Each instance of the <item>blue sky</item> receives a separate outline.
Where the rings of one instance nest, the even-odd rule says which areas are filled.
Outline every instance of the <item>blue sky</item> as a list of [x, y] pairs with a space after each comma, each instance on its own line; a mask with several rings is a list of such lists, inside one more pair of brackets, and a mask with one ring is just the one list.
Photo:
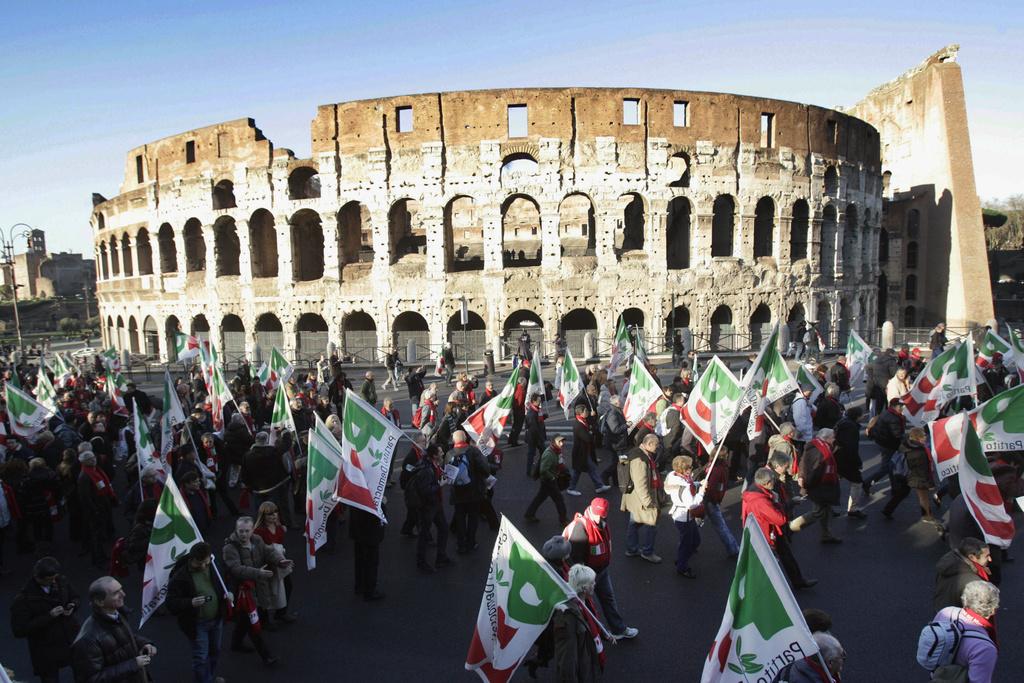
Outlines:
[[91, 192], [116, 195], [128, 149], [169, 134], [249, 115], [276, 145], [309, 155], [309, 125], [318, 104], [414, 92], [520, 86], [648, 86], [754, 94], [828, 106], [852, 104], [873, 87], [896, 76], [945, 44], [960, 43], [978, 189], [983, 199], [1024, 192], [1024, 98], [1020, 65], [1024, 64], [1024, 3], [774, 2], [503, 2], [238, 2], [65, 2], [7, 3], [0, 31], [0, 126], [7, 148], [0, 166], [0, 228], [21, 221], [46, 230], [50, 250], [92, 250], [88, 222]]

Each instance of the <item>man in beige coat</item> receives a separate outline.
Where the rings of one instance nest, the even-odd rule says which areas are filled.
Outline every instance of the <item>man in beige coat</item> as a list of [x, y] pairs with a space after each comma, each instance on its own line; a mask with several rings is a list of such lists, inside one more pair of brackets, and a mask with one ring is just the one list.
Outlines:
[[640, 557], [656, 565], [663, 559], [654, 553], [656, 527], [660, 510], [659, 502], [663, 495], [663, 485], [656, 466], [656, 456], [660, 438], [653, 434], [648, 434], [639, 445], [628, 453], [629, 481], [622, 496], [621, 510], [629, 513], [626, 542], [627, 546], [626, 555], [630, 557]]

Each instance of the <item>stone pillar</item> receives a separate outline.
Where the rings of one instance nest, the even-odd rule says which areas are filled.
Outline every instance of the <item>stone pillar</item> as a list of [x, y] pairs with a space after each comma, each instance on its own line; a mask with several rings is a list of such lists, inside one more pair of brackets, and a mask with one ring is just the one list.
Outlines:
[[183, 278], [186, 274], [186, 254], [184, 238], [184, 228], [174, 230], [173, 234], [175, 247], [177, 274]]
[[546, 206], [541, 214], [542, 264], [542, 271], [547, 272], [556, 272], [560, 269], [561, 261], [560, 218], [556, 205], [552, 207]]
[[651, 200], [651, 207], [645, 223], [645, 250], [647, 254], [648, 270], [664, 273], [667, 269], [666, 255], [667, 251], [667, 226], [668, 222], [667, 203], [663, 201], [655, 201]]
[[391, 251], [388, 215], [388, 209], [370, 209], [370, 218], [372, 229], [374, 255], [373, 268], [375, 277], [386, 278], [391, 262]]
[[205, 282], [211, 293], [215, 293], [216, 275], [216, 248], [214, 231], [212, 224], [203, 224], [202, 231], [205, 247]]
[[792, 216], [784, 214], [779, 217], [778, 228], [775, 232], [775, 238], [776, 242], [773, 249], [773, 254], [776, 254], [776, 264], [790, 264], [793, 262], [791, 250], [792, 220]]
[[691, 267], [701, 266], [706, 267], [711, 264], [712, 227], [713, 215], [709, 213], [698, 213], [694, 222], [695, 229], [691, 236]]
[[483, 229], [484, 261], [484, 271], [500, 271], [503, 266], [503, 233], [500, 206], [496, 205], [481, 206], [481, 217]]
[[[167, 336], [165, 332], [158, 332], [157, 338], [158, 346], [158, 357], [164, 362], [168, 364], [177, 360], [170, 358], [171, 349], [168, 348], [167, 340]], [[101, 324], [101, 330], [104, 328]]]
[[274, 215], [278, 254], [278, 287], [282, 293], [290, 290], [293, 282], [293, 266], [291, 238], [291, 226], [288, 216], [284, 214]]
[[881, 340], [880, 347], [884, 349], [887, 348], [892, 348], [894, 345], [894, 340], [895, 330], [893, 322], [887, 319], [883, 324], [881, 330]]
[[818, 213], [810, 221], [807, 250], [808, 248], [808, 259], [813, 273], [821, 273], [821, 239], [822, 221]]
[[239, 243], [239, 282], [242, 284], [250, 284], [252, 281], [252, 267], [251, 250], [249, 229], [247, 220], [243, 219], [236, 221], [236, 230]]
[[132, 277], [139, 277], [140, 275], [137, 234], [129, 236], [129, 245], [131, 256], [128, 260], [131, 263]]
[[755, 216], [752, 214], [743, 213], [738, 210], [734, 224], [733, 247], [732, 255], [740, 258], [747, 264], [753, 263], [754, 259], [754, 245], [753, 243]]
[[331, 212], [320, 212], [321, 227], [324, 241], [324, 268], [323, 279], [340, 281], [339, 242], [337, 219], [336, 213]]
[[[449, 236], [445, 235], [443, 216], [443, 207], [433, 202], [425, 203], [420, 208], [419, 217], [426, 234], [426, 261], [425, 272], [428, 278], [444, 279], [446, 271], [446, 247], [445, 240]], [[439, 197], [434, 201], [440, 201]]]
[[599, 211], [595, 210], [596, 249], [598, 268], [615, 268], [616, 260], [614, 249], [615, 232], [618, 217], [613, 206], [612, 208]]
[[582, 348], [583, 352], [583, 358], [580, 360], [587, 361], [595, 356], [595, 341], [596, 341], [592, 332], [586, 332], [584, 336]]

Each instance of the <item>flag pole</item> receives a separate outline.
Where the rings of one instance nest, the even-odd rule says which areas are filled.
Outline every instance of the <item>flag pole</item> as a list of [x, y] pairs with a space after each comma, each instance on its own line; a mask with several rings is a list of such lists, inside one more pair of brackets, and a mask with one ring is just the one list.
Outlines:
[[582, 599], [577, 594], [576, 598], [585, 611], [592, 617], [604, 636], [609, 640], [616, 641], [615, 635], [611, 634], [594, 612], [587, 606], [586, 601]]
[[716, 447], [712, 459], [709, 464], [703, 481], [702, 482], [702, 487], [706, 487], [707, 482], [720, 453], [722, 445], [724, 444], [724, 439], [716, 445]]

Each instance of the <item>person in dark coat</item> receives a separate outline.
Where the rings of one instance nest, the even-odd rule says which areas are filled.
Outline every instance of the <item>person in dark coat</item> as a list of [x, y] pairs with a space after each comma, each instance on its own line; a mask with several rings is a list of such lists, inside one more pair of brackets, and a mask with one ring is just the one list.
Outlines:
[[414, 414], [419, 404], [421, 397], [425, 389], [424, 380], [427, 370], [422, 366], [414, 368], [410, 368], [405, 376], [405, 380], [408, 390], [411, 406], [411, 414]]
[[101, 567], [109, 560], [107, 545], [112, 539], [114, 531], [112, 511], [118, 502], [107, 473], [97, 467], [96, 456], [90, 451], [84, 451], [78, 456], [81, 469], [77, 483], [77, 495], [85, 524], [85, 530], [88, 535], [88, 545], [94, 566]]
[[945, 332], [946, 326], [944, 322], [940, 322], [934, 328], [929, 341], [929, 346], [933, 358], [938, 355], [941, 354], [948, 342]]
[[377, 589], [379, 558], [379, 547], [383, 540], [385, 528], [383, 522], [374, 514], [355, 507], [349, 507], [349, 534], [353, 542], [354, 575], [355, 579], [354, 591], [368, 602], [382, 599], [386, 596]]
[[793, 531], [798, 531], [803, 527], [816, 521], [821, 522], [821, 543], [841, 543], [841, 539], [832, 535], [830, 527], [833, 506], [839, 503], [840, 489], [836, 458], [833, 453], [835, 438], [834, 431], [830, 429], [823, 429], [818, 431], [813, 439], [805, 445], [799, 468], [799, 482], [814, 506], [813, 511], [793, 520], [790, 526]]
[[32, 577], [17, 595], [11, 605], [11, 628], [15, 637], [27, 639], [34, 673], [45, 683], [58, 681], [60, 669], [71, 665], [71, 645], [79, 631], [79, 623], [74, 614], [79, 604], [79, 596], [61, 572], [60, 564], [54, 557], [44, 557], [35, 563]]
[[534, 460], [546, 448], [547, 436], [545, 421], [547, 417], [542, 407], [543, 396], [539, 393], [534, 393], [526, 404], [525, 423], [527, 454], [526, 461], [527, 477], [531, 473]]
[[[433, 573], [436, 568], [452, 564], [447, 554], [448, 524], [444, 511], [442, 487], [448, 482], [444, 479], [443, 466], [443, 451], [436, 445], [432, 445], [427, 448], [425, 457], [416, 464], [410, 480], [407, 484], [407, 502], [415, 501], [420, 528], [417, 543], [417, 566], [423, 573]], [[430, 531], [432, 524], [436, 532], [436, 549], [435, 562], [432, 567], [426, 560], [427, 546], [432, 537]]]
[[245, 456], [242, 466], [240, 478], [244, 486], [253, 492], [252, 501], [256, 511], [263, 502], [268, 500], [275, 503], [280, 511], [282, 524], [290, 526], [290, 508], [288, 497], [291, 477], [285, 465], [284, 458], [291, 449], [293, 436], [288, 430], [280, 436], [274, 445], [269, 444], [269, 434], [265, 432], [256, 433], [255, 443]]
[[450, 502], [454, 507], [454, 516], [453, 523], [457, 539], [457, 553], [464, 554], [477, 550], [476, 533], [481, 505], [486, 499], [486, 479], [498, 470], [496, 465], [489, 463], [478, 448], [468, 444], [466, 432], [457, 429], [453, 434], [454, 446], [449, 454], [449, 463], [461, 469], [463, 464], [468, 481], [460, 481], [458, 477], [452, 484]]
[[18, 497], [23, 518], [22, 523], [28, 526], [35, 542], [53, 542], [53, 522], [59, 499], [60, 487], [56, 474], [40, 456], [29, 460], [29, 472], [19, 485]]
[[552, 617], [554, 644], [554, 659], [557, 681], [592, 683], [600, 680], [603, 667], [603, 650], [597, 650], [601, 639], [600, 634], [595, 637], [596, 624], [592, 626], [584, 612], [581, 600], [590, 601], [594, 593], [596, 576], [594, 570], [583, 565], [574, 565], [569, 572], [568, 583], [578, 596], [558, 606]]
[[859, 453], [860, 430], [859, 421], [863, 413], [862, 407], [850, 407], [839, 420], [834, 428], [835, 434], [835, 452], [838, 473], [841, 478], [851, 482], [851, 491], [848, 502], [847, 511], [848, 516], [863, 519], [866, 515], [855, 500], [853, 489], [853, 484], [862, 484], [863, 480], [861, 470], [863, 462]]
[[[926, 450], [927, 436], [923, 429], [916, 427], [909, 430], [898, 454], [894, 455], [892, 477], [893, 483], [891, 497], [881, 512], [886, 518], [891, 519], [896, 507], [913, 492], [916, 494], [923, 520], [941, 527], [941, 523], [936, 520], [931, 511], [931, 460]], [[896, 472], [900, 456], [904, 462], [900, 472]]]
[[990, 579], [989, 565], [992, 559], [990, 547], [983, 541], [972, 537], [966, 537], [961, 540], [957, 548], [943, 555], [936, 565], [936, 575], [933, 599], [933, 608], [937, 612], [947, 606], [962, 607], [961, 596], [967, 584], [980, 579], [986, 581]]
[[225, 446], [226, 466], [228, 470], [228, 485], [233, 486], [237, 484], [241, 467], [245, 456], [254, 443], [254, 437], [243, 414], [237, 414], [232, 416], [225, 430], [223, 439]]
[[846, 356], [839, 356], [829, 370], [828, 376], [829, 381], [838, 385], [842, 394], [851, 391], [850, 381], [851, 376], [846, 364]]
[[192, 646], [192, 665], [194, 681], [213, 682], [220, 653], [223, 625], [229, 603], [233, 602], [235, 596], [226, 592], [211, 566], [213, 560], [210, 544], [199, 541], [177, 560], [169, 576], [166, 603], [168, 609], [177, 619], [178, 625]]
[[895, 398], [890, 401], [885, 411], [878, 415], [870, 429], [868, 436], [879, 446], [881, 454], [881, 463], [877, 471], [864, 479], [863, 486], [864, 495], [869, 497], [872, 484], [890, 475], [892, 456], [901, 445], [906, 429], [906, 419], [903, 414], [903, 403], [901, 399]]
[[550, 498], [556, 507], [561, 527], [567, 523], [567, 514], [564, 501], [557, 483], [557, 477], [560, 468], [565, 437], [559, 434], [552, 439], [549, 445], [540, 456], [540, 462], [538, 468], [538, 478], [539, 489], [526, 510], [524, 517], [528, 522], [535, 523], [541, 521], [535, 516], [539, 507], [546, 499]]
[[823, 393], [817, 402], [816, 409], [813, 418], [813, 425], [816, 430], [825, 428], [834, 429], [845, 409], [839, 400], [841, 391], [838, 385], [831, 382], [827, 384]]
[[105, 576], [94, 580], [89, 589], [89, 596], [92, 613], [85, 621], [72, 645], [72, 666], [76, 681], [101, 681], [105, 683], [147, 683], [150, 679], [146, 670], [158, 650], [148, 638], [133, 632], [128, 617], [123, 611], [125, 593], [120, 583], [112, 577]]
[[573, 441], [570, 461], [572, 469], [572, 474], [570, 483], [566, 493], [572, 496], [580, 496], [581, 492], [576, 488], [582, 474], [588, 474], [594, 485], [597, 493], [602, 493], [610, 489], [609, 485], [603, 484], [597, 472], [596, 465], [596, 458], [595, 437], [589, 421], [590, 410], [587, 406], [578, 404], [575, 409], [575, 419], [573, 423]]
[[514, 389], [512, 406], [511, 410], [512, 424], [507, 443], [511, 447], [519, 446], [519, 437], [525, 421], [527, 376], [520, 376]]
[[675, 456], [682, 454], [682, 447], [683, 439], [687, 432], [683, 425], [682, 418], [682, 409], [685, 405], [687, 397], [682, 393], [673, 393], [672, 402], [666, 409], [664, 417], [665, 432], [662, 436], [662, 453], [659, 466], [665, 461], [670, 463]]
[[141, 574], [144, 571], [144, 567], [156, 512], [158, 505], [158, 499], [152, 499], [143, 500], [135, 511], [134, 522], [126, 537], [121, 556], [121, 562], [126, 565], [135, 566]]

